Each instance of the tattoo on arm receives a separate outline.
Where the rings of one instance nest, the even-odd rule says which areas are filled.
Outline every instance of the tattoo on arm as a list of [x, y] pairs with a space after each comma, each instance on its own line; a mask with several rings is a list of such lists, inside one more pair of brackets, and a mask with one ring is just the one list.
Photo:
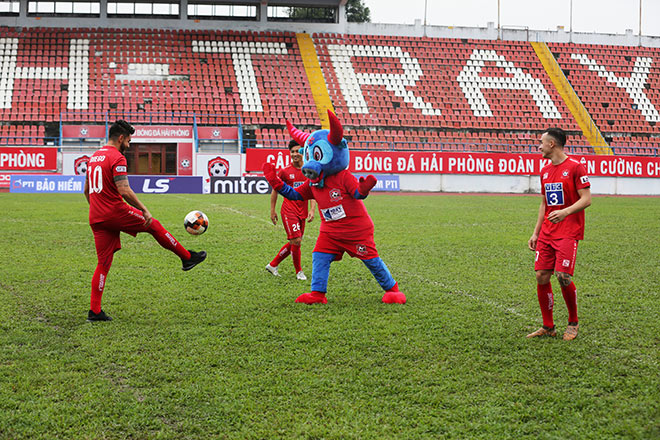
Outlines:
[[117, 175], [119, 176], [114, 176], [113, 179], [115, 183], [120, 182], [118, 181], [128, 180], [128, 179], [127, 175]]

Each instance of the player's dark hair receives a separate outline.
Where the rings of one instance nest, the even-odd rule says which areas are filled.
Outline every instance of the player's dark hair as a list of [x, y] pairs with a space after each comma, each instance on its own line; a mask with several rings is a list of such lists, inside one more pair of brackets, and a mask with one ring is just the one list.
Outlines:
[[289, 145], [288, 143], [288, 148], [290, 151], [293, 147], [298, 146], [299, 146], [298, 142], [294, 140], [290, 140]]
[[118, 120], [110, 126], [109, 135], [109, 139], [116, 139], [123, 134], [124, 136], [133, 135], [135, 131], [134, 127], [124, 120]]
[[566, 134], [563, 129], [555, 127], [545, 129], [544, 133], [546, 133], [554, 139], [562, 148], [565, 146], [566, 142]]

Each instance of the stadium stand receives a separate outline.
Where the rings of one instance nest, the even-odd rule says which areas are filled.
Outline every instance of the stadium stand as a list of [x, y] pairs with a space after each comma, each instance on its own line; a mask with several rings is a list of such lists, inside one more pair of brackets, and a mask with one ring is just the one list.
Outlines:
[[[245, 126], [245, 146], [280, 146], [288, 140], [283, 124], [287, 118], [302, 129], [318, 127], [318, 112], [294, 32], [264, 31], [71, 28], [0, 28], [0, 112], [2, 144], [43, 144], [46, 136], [57, 137], [59, 123], [105, 123], [107, 118], [125, 115], [135, 123], [188, 123]], [[394, 149], [527, 152], [536, 147], [541, 130], [557, 124], [569, 131], [571, 151], [585, 153], [593, 151], [528, 41], [513, 41], [319, 33], [312, 36], [329, 95], [356, 149]], [[658, 109], [660, 105], [660, 74], [655, 60], [660, 60], [660, 49], [655, 48], [549, 43], [550, 48], [583, 103], [618, 154], [657, 155], [660, 139]]]

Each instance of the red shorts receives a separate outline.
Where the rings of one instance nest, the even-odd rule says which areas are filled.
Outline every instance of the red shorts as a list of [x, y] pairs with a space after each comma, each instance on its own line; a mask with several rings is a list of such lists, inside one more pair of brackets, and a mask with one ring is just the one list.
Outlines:
[[373, 239], [373, 234], [367, 236], [363, 239], [357, 240], [347, 240], [345, 239], [339, 240], [327, 233], [321, 232], [318, 237], [315, 245], [314, 252], [321, 252], [339, 255], [337, 260], [341, 259], [342, 254], [346, 252], [352, 257], [364, 260], [375, 258], [379, 256]]
[[130, 206], [128, 211], [112, 219], [103, 222], [95, 223], [90, 225], [93, 231], [98, 261], [102, 262], [106, 261], [115, 252], [121, 249], [120, 232], [124, 232], [133, 236], [140, 232], [147, 232], [148, 228], [144, 226], [144, 217], [142, 213], [139, 209]]
[[287, 239], [289, 240], [302, 237], [304, 234], [306, 219], [287, 213], [281, 211], [282, 222], [287, 235]]
[[535, 270], [552, 270], [559, 272], [567, 273], [572, 276], [574, 272], [578, 244], [578, 240], [572, 239], [556, 239], [551, 241], [538, 240], [536, 248], [535, 266]]

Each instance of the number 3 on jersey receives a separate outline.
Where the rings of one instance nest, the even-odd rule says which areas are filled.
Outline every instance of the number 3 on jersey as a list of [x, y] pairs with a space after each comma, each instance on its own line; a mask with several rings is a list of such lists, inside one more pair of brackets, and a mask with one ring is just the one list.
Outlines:
[[102, 192], [103, 188], [102, 167], [100, 166], [96, 166], [92, 168], [89, 176], [89, 180], [90, 192], [98, 193]]
[[564, 204], [563, 186], [561, 182], [559, 183], [546, 183], [545, 188], [546, 204], [549, 206], [560, 206]]

